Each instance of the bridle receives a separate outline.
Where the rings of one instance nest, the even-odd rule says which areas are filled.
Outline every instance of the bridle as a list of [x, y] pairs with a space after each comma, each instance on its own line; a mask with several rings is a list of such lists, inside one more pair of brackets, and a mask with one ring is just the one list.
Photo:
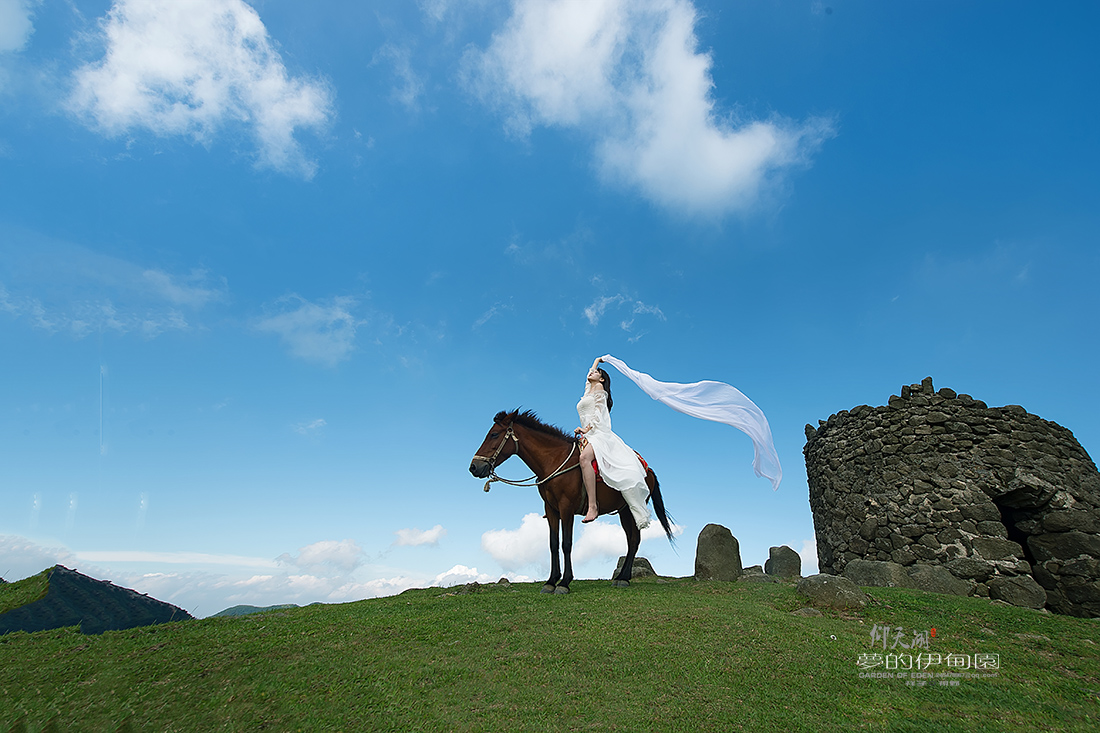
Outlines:
[[488, 492], [492, 482], [499, 482], [514, 486], [530, 487], [537, 486], [580, 466], [580, 462], [566, 468], [567, 464], [577, 448], [577, 442], [573, 441], [570, 452], [559, 468], [545, 478], [539, 480], [536, 474], [526, 479], [515, 481], [500, 477], [495, 472], [496, 461], [510, 437], [515, 444], [515, 450], [517, 455], [519, 450], [519, 440], [511, 424], [509, 424], [501, 441], [491, 457], [474, 454], [473, 459], [480, 459], [486, 461], [490, 468], [489, 478], [485, 483], [483, 491]]

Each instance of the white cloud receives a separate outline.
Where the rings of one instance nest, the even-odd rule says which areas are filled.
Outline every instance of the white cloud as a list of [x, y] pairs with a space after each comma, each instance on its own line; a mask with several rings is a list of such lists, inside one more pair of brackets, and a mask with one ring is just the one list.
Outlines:
[[329, 540], [321, 541], [299, 549], [299, 555], [295, 557], [285, 553], [278, 558], [278, 562], [295, 567], [317, 571], [325, 569], [341, 571], [345, 573], [349, 573], [359, 567], [363, 562], [365, 553], [359, 545], [351, 539], [340, 541]]
[[409, 47], [387, 43], [378, 50], [372, 60], [372, 64], [384, 61], [392, 65], [397, 82], [391, 93], [392, 98], [403, 105], [411, 112], [419, 111], [419, 102], [424, 90], [424, 83], [421, 77], [413, 70], [411, 60], [412, 52]]
[[257, 11], [241, 0], [117, 0], [100, 24], [105, 56], [76, 70], [69, 107], [107, 135], [118, 136], [135, 129], [146, 129], [158, 135], [188, 135], [205, 144], [230, 123], [248, 127], [259, 145], [258, 165], [311, 177], [317, 165], [306, 157], [294, 135], [299, 129], [321, 129], [332, 115], [332, 92], [324, 81], [290, 76]]
[[223, 277], [218, 283], [211, 283], [209, 273], [203, 269], [193, 269], [187, 277], [177, 277], [157, 269], [149, 269], [142, 272], [142, 277], [151, 292], [160, 298], [176, 305], [199, 309], [214, 301], [222, 300], [226, 296], [227, 285]]
[[7, 52], [17, 52], [23, 50], [34, 30], [33, 23], [34, 6], [39, 4], [41, 0], [0, 0], [0, 53]]
[[536, 513], [528, 513], [523, 518], [520, 528], [513, 530], [504, 529], [487, 531], [482, 535], [481, 547], [506, 570], [519, 570], [535, 563], [547, 564], [549, 552], [548, 547], [548, 526], [546, 520]]
[[[621, 294], [611, 296], [601, 296], [596, 298], [593, 303], [584, 309], [584, 316], [592, 326], [596, 326], [608, 310], [625, 308], [632, 316], [643, 315], [653, 316], [662, 321], [667, 319], [659, 307], [648, 305], [641, 301], [633, 299]], [[620, 326], [623, 330], [630, 331], [635, 319], [629, 318], [620, 322]]]
[[356, 331], [361, 324], [350, 311], [358, 305], [355, 298], [344, 296], [332, 298], [326, 305], [312, 303], [293, 293], [276, 302], [279, 307], [286, 308], [283, 312], [263, 319], [255, 326], [259, 331], [278, 334], [294, 356], [332, 366], [348, 358], [354, 347]]
[[[506, 570], [515, 571], [534, 565], [549, 568], [549, 531], [546, 519], [536, 513], [530, 513], [524, 516], [520, 528], [513, 530], [504, 529], [487, 531], [482, 536], [481, 547]], [[590, 524], [575, 523], [575, 531], [579, 530], [573, 547], [572, 560], [577, 566], [593, 561], [617, 558], [625, 554], [627, 549], [625, 534], [617, 520], [600, 519]], [[642, 532], [642, 543], [653, 539], [664, 540], [666, 534], [656, 521]], [[673, 524], [673, 536], [681, 535], [684, 528]]]
[[709, 54], [697, 52], [696, 9], [689, 0], [513, 0], [513, 14], [484, 51], [469, 51], [464, 63], [468, 84], [486, 101], [505, 110], [507, 130], [525, 137], [536, 124], [583, 129], [594, 137], [597, 166], [605, 179], [624, 182], [659, 204], [690, 214], [751, 210], [764, 190], [790, 166], [805, 163], [822, 141], [833, 134], [830, 120], [812, 119], [800, 124], [785, 120], [739, 120], [716, 113]]
[[801, 559], [801, 572], [803, 576], [813, 575], [819, 573], [816, 538], [812, 538], [803, 541], [801, 549], [798, 553]]
[[278, 566], [276, 562], [268, 559], [234, 555], [220, 555], [192, 552], [115, 551], [80, 551], [75, 553], [75, 558], [81, 562], [104, 563], [142, 563], [204, 565], [220, 565], [238, 567], [251, 567], [274, 568]]
[[436, 524], [431, 530], [424, 531], [414, 528], [401, 529], [396, 531], [397, 539], [393, 544], [400, 546], [438, 545], [440, 539], [447, 534], [447, 530], [441, 525]]
[[294, 431], [302, 435], [313, 435], [328, 423], [322, 418], [317, 419], [307, 423], [299, 423], [294, 426]]
[[0, 576], [11, 583], [33, 575], [60, 563], [70, 567], [75, 563], [77, 558], [65, 547], [47, 547], [36, 543], [24, 537], [11, 535], [0, 535]]
[[195, 327], [189, 319], [197, 312], [228, 297], [227, 282], [201, 268], [195, 268], [185, 275], [177, 275], [156, 267], [149, 267], [18, 229], [0, 232], [0, 311], [50, 333], [67, 332], [78, 338], [102, 332], [137, 333], [149, 338], [168, 331], [190, 330]]

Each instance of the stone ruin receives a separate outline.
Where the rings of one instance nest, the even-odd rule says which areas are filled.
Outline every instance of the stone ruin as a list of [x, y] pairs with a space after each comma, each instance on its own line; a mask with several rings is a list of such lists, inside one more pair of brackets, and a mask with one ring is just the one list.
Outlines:
[[1100, 474], [1091, 458], [1066, 428], [1027, 412], [1017, 404], [992, 409], [980, 401], [946, 388], [935, 391], [930, 376], [917, 385], [905, 386], [882, 407], [858, 406], [806, 427], [805, 459], [821, 574], [851, 575], [844, 570], [890, 563], [900, 581], [950, 571], [956, 591], [1083, 617], [1100, 617]]

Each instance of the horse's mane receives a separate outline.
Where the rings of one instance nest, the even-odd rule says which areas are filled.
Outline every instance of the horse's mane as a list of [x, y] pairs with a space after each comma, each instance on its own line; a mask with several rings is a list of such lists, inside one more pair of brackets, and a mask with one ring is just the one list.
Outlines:
[[568, 442], [576, 440], [575, 436], [569, 434], [560, 428], [543, 422], [532, 409], [521, 412], [518, 408], [512, 412], [504, 411], [499, 412], [494, 418], [494, 422], [501, 423], [511, 420], [524, 427]]

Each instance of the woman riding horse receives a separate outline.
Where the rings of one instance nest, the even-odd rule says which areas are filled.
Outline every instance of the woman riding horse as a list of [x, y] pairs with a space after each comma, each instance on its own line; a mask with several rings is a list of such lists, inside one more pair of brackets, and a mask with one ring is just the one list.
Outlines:
[[604, 360], [600, 357], [596, 359], [588, 373], [585, 391], [576, 408], [582, 425], [574, 431], [581, 441], [580, 465], [588, 501], [588, 509], [582, 523], [593, 522], [600, 515], [596, 497], [596, 478], [593, 466], [594, 461], [604, 482], [610, 487], [620, 492], [631, 511], [639, 530], [644, 529], [650, 524], [650, 516], [646, 501], [649, 496], [649, 489], [646, 483], [646, 470], [637, 454], [626, 445], [611, 429], [610, 410], [613, 404], [610, 389], [610, 375], [598, 365]]

